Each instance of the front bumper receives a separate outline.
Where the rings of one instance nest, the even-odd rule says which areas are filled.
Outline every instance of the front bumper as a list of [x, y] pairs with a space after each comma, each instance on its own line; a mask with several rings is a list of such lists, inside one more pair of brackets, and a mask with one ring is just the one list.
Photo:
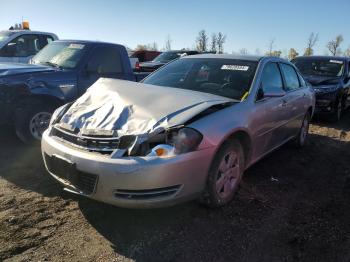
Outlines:
[[[100, 201], [121, 207], [134, 208], [147, 208], [167, 206], [175, 204], [198, 197], [205, 187], [208, 171], [216, 148], [212, 147], [201, 150], [168, 158], [150, 157], [125, 157], [112, 159], [109, 155], [102, 155], [81, 150], [63, 142], [53, 137], [49, 137], [49, 130], [43, 134], [42, 141], [42, 153], [46, 168], [50, 174], [70, 191]], [[48, 159], [53, 156], [58, 157], [74, 164], [80, 175], [86, 174], [91, 184], [91, 177], [96, 177], [95, 183], [92, 191], [87, 194], [74, 184], [65, 179], [63, 179], [49, 169]]]
[[315, 114], [329, 114], [333, 113], [335, 108], [337, 96], [337, 94], [333, 92], [334, 93], [328, 93], [316, 94], [316, 99]]

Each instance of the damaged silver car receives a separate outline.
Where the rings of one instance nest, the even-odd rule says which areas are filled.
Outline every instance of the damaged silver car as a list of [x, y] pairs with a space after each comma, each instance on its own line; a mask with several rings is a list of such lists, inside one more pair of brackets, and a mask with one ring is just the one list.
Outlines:
[[57, 180], [64, 185], [66, 190], [100, 201], [123, 207], [142, 208], [165, 206], [196, 198], [213, 207], [225, 205], [231, 201], [241, 181], [244, 170], [273, 150], [291, 140], [299, 147], [305, 145], [308, 135], [309, 122], [314, 112], [315, 97], [312, 89], [308, 87], [296, 68], [289, 62], [279, 58], [224, 55], [212, 55], [208, 54], [183, 57], [163, 67], [139, 83], [103, 78], [90, 87], [86, 93], [73, 103], [64, 105], [55, 111], [42, 140], [42, 153], [47, 170]]

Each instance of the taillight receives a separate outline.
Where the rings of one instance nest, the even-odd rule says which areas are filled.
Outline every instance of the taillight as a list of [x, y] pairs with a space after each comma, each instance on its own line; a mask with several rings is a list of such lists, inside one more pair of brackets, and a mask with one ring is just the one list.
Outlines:
[[140, 70], [140, 63], [138, 62], [135, 63], [135, 68], [136, 70]]

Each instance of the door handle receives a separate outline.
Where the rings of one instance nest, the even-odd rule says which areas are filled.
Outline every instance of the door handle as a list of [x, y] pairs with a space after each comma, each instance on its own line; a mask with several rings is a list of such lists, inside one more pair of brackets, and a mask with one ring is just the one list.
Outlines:
[[286, 107], [288, 103], [286, 100], [283, 100], [281, 105], [282, 107]]

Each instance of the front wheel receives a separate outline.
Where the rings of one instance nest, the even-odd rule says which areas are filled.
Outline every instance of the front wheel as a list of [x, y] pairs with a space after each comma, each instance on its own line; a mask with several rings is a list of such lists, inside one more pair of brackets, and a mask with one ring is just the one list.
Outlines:
[[26, 105], [21, 108], [17, 110], [15, 117], [15, 127], [17, 136], [24, 142], [29, 144], [34, 143], [40, 141], [43, 133], [48, 127], [54, 108], [50, 106], [43, 104], [36, 104]]
[[229, 140], [224, 143], [215, 156], [208, 175], [207, 184], [201, 200], [203, 203], [211, 207], [219, 207], [227, 204], [233, 199], [234, 195], [238, 188], [241, 181], [244, 168], [244, 152], [242, 146], [238, 140]]
[[343, 108], [342, 103], [342, 99], [339, 99], [336, 103], [334, 107], [334, 111], [331, 116], [330, 119], [333, 122], [337, 122], [341, 119]]

